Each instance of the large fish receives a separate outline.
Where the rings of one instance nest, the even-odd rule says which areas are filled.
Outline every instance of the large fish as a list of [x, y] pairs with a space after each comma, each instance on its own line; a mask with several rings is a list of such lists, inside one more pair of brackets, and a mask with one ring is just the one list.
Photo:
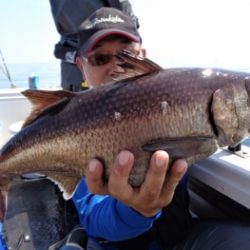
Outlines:
[[171, 161], [180, 158], [185, 158], [190, 165], [196, 161], [203, 159], [214, 153], [219, 146], [234, 145], [238, 143], [249, 135], [250, 119], [250, 105], [249, 101], [250, 85], [249, 74], [218, 69], [180, 68], [161, 70], [157, 66], [149, 67], [144, 67], [142, 61], [124, 54], [121, 55], [128, 65], [142, 66], [142, 72], [147, 72], [147, 74], [105, 85], [79, 93], [74, 93], [63, 91], [38, 91], [28, 90], [23, 93], [34, 105], [33, 111], [26, 121], [22, 130], [9, 140], [0, 152], [0, 185], [2, 205], [0, 209], [0, 218], [4, 213], [4, 199], [10, 179], [19, 174], [31, 172], [40, 172], [45, 174], [59, 185], [63, 191], [65, 199], [71, 196], [84, 173], [90, 159], [95, 157], [101, 160], [105, 166], [105, 173], [104, 178], [108, 180], [111, 165], [120, 150], [127, 149], [133, 152], [135, 156], [135, 165], [128, 181], [134, 186], [140, 186], [144, 179], [147, 166], [152, 152], [161, 149], [168, 151]]

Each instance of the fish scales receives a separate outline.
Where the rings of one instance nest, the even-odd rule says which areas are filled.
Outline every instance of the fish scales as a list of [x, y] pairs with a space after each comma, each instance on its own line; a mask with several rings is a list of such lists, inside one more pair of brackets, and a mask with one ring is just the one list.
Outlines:
[[[78, 182], [83, 175], [90, 159], [97, 157], [102, 160], [105, 166], [105, 180], [109, 177], [111, 167], [117, 154], [123, 149], [131, 150], [135, 156], [135, 165], [128, 181], [134, 186], [140, 186], [144, 179], [147, 166], [152, 152], [158, 149], [168, 150], [171, 160], [182, 157], [188, 160], [189, 164], [206, 157], [216, 151], [218, 145], [234, 144], [248, 135], [250, 121], [248, 91], [250, 86], [245, 87], [247, 74], [215, 69], [208, 75], [204, 73], [204, 69], [185, 69], [168, 69], [144, 76], [109, 84], [77, 94], [67, 94], [67, 97], [39, 114], [30, 124], [25, 127], [6, 144], [1, 151], [0, 158], [0, 177], [27, 172], [41, 171], [45, 173], [62, 187], [66, 195], [70, 196]], [[225, 108], [228, 103], [230, 107], [239, 110], [230, 116], [233, 127], [224, 131], [224, 122], [228, 123], [227, 116], [218, 106]], [[242, 94], [242, 98], [236, 98], [237, 94]], [[229, 130], [231, 134], [226, 134]]]

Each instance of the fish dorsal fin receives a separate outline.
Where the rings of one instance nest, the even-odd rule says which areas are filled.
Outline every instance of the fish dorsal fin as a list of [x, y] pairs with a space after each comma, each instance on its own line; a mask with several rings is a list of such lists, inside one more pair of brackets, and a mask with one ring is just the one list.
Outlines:
[[125, 72], [114, 77], [113, 80], [116, 81], [120, 81], [126, 79], [149, 74], [159, 71], [163, 69], [159, 65], [147, 58], [139, 57], [126, 50], [117, 53], [116, 56], [121, 62], [119, 65], [122, 67]]
[[25, 121], [23, 125], [23, 128], [27, 126], [37, 119], [40, 115], [53, 106], [58, 105], [61, 103], [65, 102], [65, 100], [70, 99], [74, 96], [76, 95], [76, 93], [68, 91], [60, 90], [56, 91], [38, 90], [31, 90], [29, 89], [22, 92], [22, 94], [28, 98], [28, 99], [32, 104], [32, 110], [30, 114]]

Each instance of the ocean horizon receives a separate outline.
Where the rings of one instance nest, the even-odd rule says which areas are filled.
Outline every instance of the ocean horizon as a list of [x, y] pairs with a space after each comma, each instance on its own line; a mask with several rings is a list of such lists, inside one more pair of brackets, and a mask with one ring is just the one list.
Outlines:
[[[16, 86], [18, 88], [29, 88], [29, 77], [36, 75], [39, 80], [39, 88], [43, 89], [44, 88], [55, 88], [60, 87], [61, 83], [60, 68], [60, 61], [57, 63], [12, 63], [6, 64], [11, 77], [12, 81]], [[5, 66], [1, 63], [0, 72], [0, 88], [8, 88], [12, 85], [6, 76], [3, 71]]]

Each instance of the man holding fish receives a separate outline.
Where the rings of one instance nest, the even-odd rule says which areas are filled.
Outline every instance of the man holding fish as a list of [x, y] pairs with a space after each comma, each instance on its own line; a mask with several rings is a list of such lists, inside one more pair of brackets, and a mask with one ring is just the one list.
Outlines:
[[[130, 172], [133, 168], [135, 157], [129, 150], [123, 150], [118, 155], [112, 166], [108, 182], [103, 181], [104, 164], [98, 159], [91, 159], [88, 168], [73, 197], [74, 202], [78, 211], [81, 224], [84, 230], [78, 228], [69, 236], [67, 244], [60, 249], [163, 249], [243, 249], [250, 249], [250, 226], [239, 222], [221, 221], [210, 221], [202, 222], [192, 219], [188, 209], [188, 197], [186, 189], [186, 178], [187, 164], [184, 160], [178, 159], [170, 166], [167, 152], [160, 150], [156, 151], [152, 155], [144, 182], [139, 188], [132, 187], [128, 181]], [[83, 22], [79, 31], [79, 37], [80, 43], [77, 64], [89, 86], [96, 89], [101, 85], [145, 73], [149, 70], [150, 65], [131, 65], [118, 55], [123, 52], [143, 60], [147, 53], [142, 47], [142, 40], [132, 20], [117, 9], [109, 8], [101, 8]], [[150, 70], [157, 70], [158, 66], [154, 64]], [[78, 237], [78, 246], [74, 238]], [[115, 119], [119, 119], [119, 113]]]

